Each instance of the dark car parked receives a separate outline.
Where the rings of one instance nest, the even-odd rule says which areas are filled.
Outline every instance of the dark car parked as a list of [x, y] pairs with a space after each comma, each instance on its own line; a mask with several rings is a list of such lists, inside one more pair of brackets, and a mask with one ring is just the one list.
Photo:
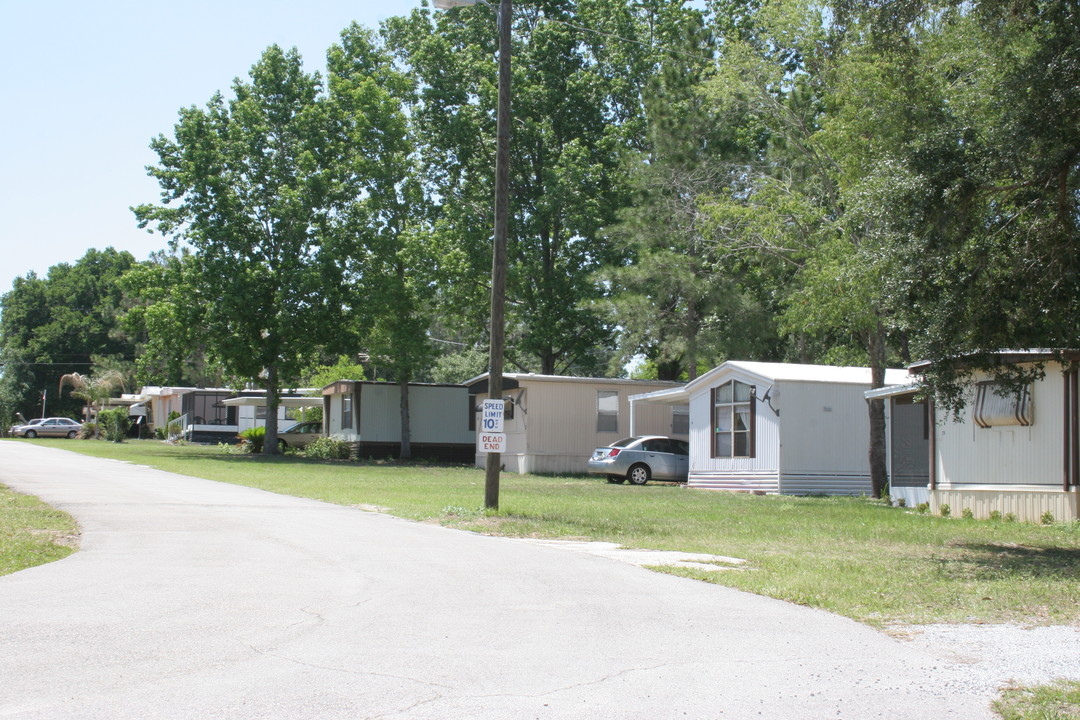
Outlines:
[[687, 441], [661, 436], [627, 437], [606, 447], [596, 448], [587, 464], [589, 473], [606, 476], [610, 483], [621, 483], [629, 480], [632, 484], [643, 485], [651, 479], [685, 482], [688, 476], [689, 448]]

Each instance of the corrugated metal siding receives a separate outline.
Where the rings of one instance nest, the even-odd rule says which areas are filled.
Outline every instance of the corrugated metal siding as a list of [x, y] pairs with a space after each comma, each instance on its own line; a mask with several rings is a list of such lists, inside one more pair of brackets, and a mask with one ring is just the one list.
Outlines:
[[871, 491], [871, 480], [869, 474], [852, 474], [848, 475], [832, 473], [806, 474], [791, 474], [783, 473], [780, 478], [780, 493], [790, 495], [869, 495]]
[[[755, 479], [763, 474], [776, 476], [780, 466], [780, 420], [761, 399], [770, 386], [758, 384], [756, 390], [758, 399], [755, 410], [755, 458], [710, 458], [712, 448], [711, 387], [705, 387], [690, 397], [690, 430], [691, 438], [690, 471], [692, 477], [704, 478], [718, 478], [725, 474]], [[734, 378], [744, 382], [754, 383], [752, 378], [735, 374], [718, 378], [717, 385]]]
[[[595, 448], [607, 445], [629, 435], [629, 396], [672, 387], [672, 383], [633, 383], [575, 379], [564, 382], [548, 377], [544, 381], [518, 374], [519, 388], [505, 393], [519, 402], [513, 420], [506, 421], [507, 451], [501, 458], [507, 472], [583, 473], [587, 471], [586, 463]], [[641, 404], [635, 411], [638, 434], [671, 435], [671, 406]], [[597, 432], [597, 390], [617, 391], [619, 395], [618, 431], [614, 432]], [[477, 454], [477, 465], [483, 466], [486, 461], [484, 455]]]
[[768, 471], [752, 472], [729, 470], [714, 471], [704, 470], [691, 470], [688, 481], [688, 487], [702, 489], [727, 490], [775, 494], [779, 492], [779, 479], [777, 473]]
[[[526, 392], [523, 417], [527, 439], [524, 452], [533, 459], [528, 463], [530, 472], [585, 472], [587, 459], [595, 448], [607, 445], [629, 435], [629, 396], [669, 387], [666, 383], [655, 384], [595, 383], [544, 381], [533, 381], [518, 377]], [[635, 411], [638, 434], [668, 435], [671, 431], [671, 407], [662, 405], [640, 405]], [[614, 432], [597, 432], [597, 393], [600, 389], [619, 393], [618, 429]]]
[[864, 393], [869, 386], [798, 382], [785, 382], [780, 384], [778, 401], [774, 403], [781, 411], [780, 420], [783, 424], [780, 467], [782, 476], [817, 475], [852, 476], [869, 475], [869, 423], [868, 408]]
[[[411, 442], [422, 443], [475, 443], [475, 432], [468, 430], [468, 396], [466, 387], [428, 386], [419, 385], [409, 388]], [[388, 384], [364, 384], [361, 393], [361, 414], [360, 437], [365, 442], [401, 442], [400, 386]]]
[[1056, 521], [1080, 521], [1080, 500], [1077, 493], [1037, 486], [1018, 486], [1014, 488], [986, 488], [982, 489], [960, 488], [930, 491], [930, 512], [939, 515], [943, 504], [949, 504], [951, 516], [961, 517], [964, 509], [971, 509], [974, 518], [987, 519], [992, 511], [997, 511], [1003, 516], [1011, 512], [1021, 521], [1040, 522], [1044, 512], [1050, 512]]
[[936, 441], [937, 486], [942, 490], [968, 485], [1038, 485], [1061, 486], [1063, 471], [1063, 379], [1059, 365], [1047, 365], [1045, 379], [1033, 385], [1034, 423], [1030, 427], [1012, 426], [980, 428], [973, 422], [971, 404], [963, 411], [962, 422], [957, 422], [939, 412], [939, 424], [935, 427]]
[[[778, 381], [770, 392], [771, 405], [763, 400], [770, 386], [754, 382], [753, 377], [734, 371], [716, 376], [713, 386], [699, 388], [690, 399], [691, 447], [690, 486], [714, 489], [735, 489], [792, 494], [868, 494], [870, 490], [868, 457], [869, 425], [867, 404], [863, 395], [866, 385], [794, 381]], [[754, 383], [758, 400], [755, 409], [755, 458], [711, 458], [711, 388], [732, 379]]]
[[[418, 386], [410, 388], [410, 417], [412, 440], [416, 442], [435, 443], [475, 443], [475, 432], [468, 429], [468, 395], [466, 387], [426, 386]], [[394, 393], [397, 400], [399, 393]]]

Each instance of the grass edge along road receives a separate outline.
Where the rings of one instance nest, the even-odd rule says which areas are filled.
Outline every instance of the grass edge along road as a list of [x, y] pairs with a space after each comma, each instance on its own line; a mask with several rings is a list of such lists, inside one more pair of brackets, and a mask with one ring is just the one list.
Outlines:
[[15, 492], [0, 483], [0, 576], [61, 559], [71, 554], [78, 547], [78, 527], [73, 518], [68, 514], [53, 508], [35, 497]]

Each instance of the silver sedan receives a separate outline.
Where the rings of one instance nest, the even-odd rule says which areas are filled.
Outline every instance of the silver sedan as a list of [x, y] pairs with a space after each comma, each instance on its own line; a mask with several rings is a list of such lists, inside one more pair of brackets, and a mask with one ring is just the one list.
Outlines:
[[589, 474], [606, 476], [610, 483], [621, 483], [629, 480], [632, 484], [643, 485], [651, 479], [685, 482], [688, 476], [689, 448], [687, 441], [661, 436], [628, 437], [607, 447], [596, 448], [587, 465]]
[[11, 428], [12, 436], [29, 438], [44, 437], [61, 437], [74, 438], [78, 436], [83, 427], [82, 423], [66, 418], [48, 418], [35, 423], [18, 426]]

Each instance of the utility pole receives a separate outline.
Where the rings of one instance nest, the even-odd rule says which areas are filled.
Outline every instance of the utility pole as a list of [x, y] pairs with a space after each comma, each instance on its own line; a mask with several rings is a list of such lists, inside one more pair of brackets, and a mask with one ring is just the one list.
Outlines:
[[[511, 105], [511, 42], [512, 8], [511, 0], [500, 0], [498, 15], [498, 92], [495, 182], [495, 208], [490, 306], [489, 385], [488, 398], [502, 401], [504, 362], [505, 330], [505, 298], [509, 201], [509, 176]], [[501, 463], [501, 453], [489, 452], [486, 457], [485, 496], [485, 508], [498, 510]], [[443, 10], [477, 4], [491, 5], [483, 0], [434, 0], [434, 6]]]

